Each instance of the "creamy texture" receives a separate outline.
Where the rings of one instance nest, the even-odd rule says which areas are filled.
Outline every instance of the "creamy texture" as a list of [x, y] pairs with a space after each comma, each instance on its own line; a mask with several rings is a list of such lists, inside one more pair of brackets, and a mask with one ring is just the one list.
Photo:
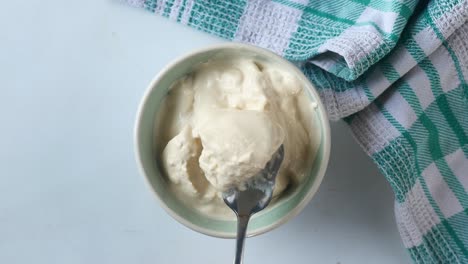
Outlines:
[[296, 77], [272, 65], [258, 62], [252, 59], [228, 59], [211, 61], [199, 65], [193, 72], [175, 83], [168, 94], [161, 109], [162, 121], [157, 129], [159, 144], [164, 147], [161, 155], [161, 163], [176, 192], [181, 192], [188, 200], [195, 198], [200, 205], [209, 205], [212, 201], [221, 202], [220, 193], [231, 187], [243, 188], [243, 184], [261, 170], [281, 144], [284, 144], [285, 156], [277, 178], [274, 196], [278, 196], [290, 184], [297, 184], [304, 176], [310, 162], [312, 142], [311, 126], [310, 122], [314, 107], [303, 91], [302, 85]]

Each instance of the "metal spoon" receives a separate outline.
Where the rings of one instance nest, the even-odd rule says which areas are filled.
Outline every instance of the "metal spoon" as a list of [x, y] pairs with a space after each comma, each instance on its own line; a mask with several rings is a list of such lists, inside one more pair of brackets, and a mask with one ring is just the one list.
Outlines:
[[246, 183], [245, 190], [240, 190], [236, 188], [232, 188], [222, 194], [225, 202], [237, 215], [237, 230], [236, 251], [234, 264], [241, 264], [242, 260], [245, 237], [249, 220], [252, 215], [264, 209], [271, 201], [275, 184], [276, 176], [284, 157], [284, 147], [281, 145], [263, 169]]

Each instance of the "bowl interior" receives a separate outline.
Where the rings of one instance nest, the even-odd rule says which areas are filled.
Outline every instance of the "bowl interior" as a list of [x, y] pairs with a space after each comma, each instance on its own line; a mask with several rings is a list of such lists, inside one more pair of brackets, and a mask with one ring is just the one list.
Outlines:
[[155, 138], [154, 127], [157, 114], [163, 99], [174, 82], [188, 73], [198, 64], [206, 61], [222, 52], [233, 52], [242, 56], [254, 56], [258, 59], [265, 61], [272, 61], [296, 72], [307, 88], [306, 92], [310, 99], [318, 104], [314, 118], [317, 125], [317, 133], [321, 134], [320, 141], [316, 143], [318, 149], [309, 172], [300, 185], [293, 192], [254, 216], [249, 223], [248, 235], [253, 236], [267, 231], [285, 222], [299, 212], [311, 198], [319, 186], [325, 171], [328, 161], [330, 143], [329, 126], [324, 109], [314, 89], [297, 68], [288, 62], [268, 51], [253, 47], [239, 44], [233, 45], [231, 44], [196, 52], [170, 65], [153, 80], [141, 104], [136, 125], [136, 153], [141, 169], [149, 184], [161, 202], [162, 206], [177, 220], [190, 228], [208, 235], [220, 237], [235, 237], [236, 231], [236, 222], [229, 220], [214, 219], [195, 210], [178, 199], [171, 191], [165, 178], [158, 167], [156, 152], [154, 148], [154, 142]]

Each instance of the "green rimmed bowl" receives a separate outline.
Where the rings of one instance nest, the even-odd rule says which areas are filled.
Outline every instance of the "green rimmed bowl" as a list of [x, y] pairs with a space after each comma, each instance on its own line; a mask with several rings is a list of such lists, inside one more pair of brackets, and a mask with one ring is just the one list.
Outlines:
[[271, 230], [285, 223], [299, 213], [313, 197], [322, 181], [329, 160], [330, 144], [330, 130], [326, 112], [315, 89], [299, 69], [291, 63], [270, 51], [250, 45], [237, 43], [228, 43], [197, 50], [178, 59], [166, 67], [153, 79], [141, 101], [137, 114], [135, 129], [135, 147], [137, 162], [142, 173], [151, 189], [156, 195], [162, 207], [175, 219], [186, 226], [201, 233], [212, 236], [226, 238], [235, 238], [237, 225], [235, 219], [229, 220], [218, 219], [198, 211], [178, 199], [169, 187], [169, 183], [160, 170], [157, 163], [157, 154], [154, 147], [155, 134], [154, 127], [160, 106], [169, 89], [174, 82], [192, 71], [195, 66], [210, 59], [219, 54], [227, 53], [242, 56], [254, 57], [259, 60], [274, 63], [293, 74], [301, 81], [311, 101], [316, 103], [317, 107], [313, 118], [316, 129], [312, 132], [319, 133], [319, 141], [314, 143], [317, 150], [307, 175], [300, 185], [296, 186], [294, 190], [278, 200], [256, 215], [250, 220], [247, 236], [255, 236]]

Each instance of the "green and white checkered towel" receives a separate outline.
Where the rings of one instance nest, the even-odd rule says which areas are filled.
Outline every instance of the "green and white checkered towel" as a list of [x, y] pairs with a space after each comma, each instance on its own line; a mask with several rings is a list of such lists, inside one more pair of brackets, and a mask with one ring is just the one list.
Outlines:
[[362, 147], [376, 163], [391, 185], [396, 196], [395, 209], [396, 219], [403, 242], [415, 263], [468, 263], [468, 84], [468, 1], [446, 0], [419, 1], [415, 0], [235, 0], [127, 0], [132, 4], [198, 29], [232, 40], [252, 43], [272, 50], [290, 60], [297, 62], [304, 72], [317, 87], [331, 119], [345, 118]]

